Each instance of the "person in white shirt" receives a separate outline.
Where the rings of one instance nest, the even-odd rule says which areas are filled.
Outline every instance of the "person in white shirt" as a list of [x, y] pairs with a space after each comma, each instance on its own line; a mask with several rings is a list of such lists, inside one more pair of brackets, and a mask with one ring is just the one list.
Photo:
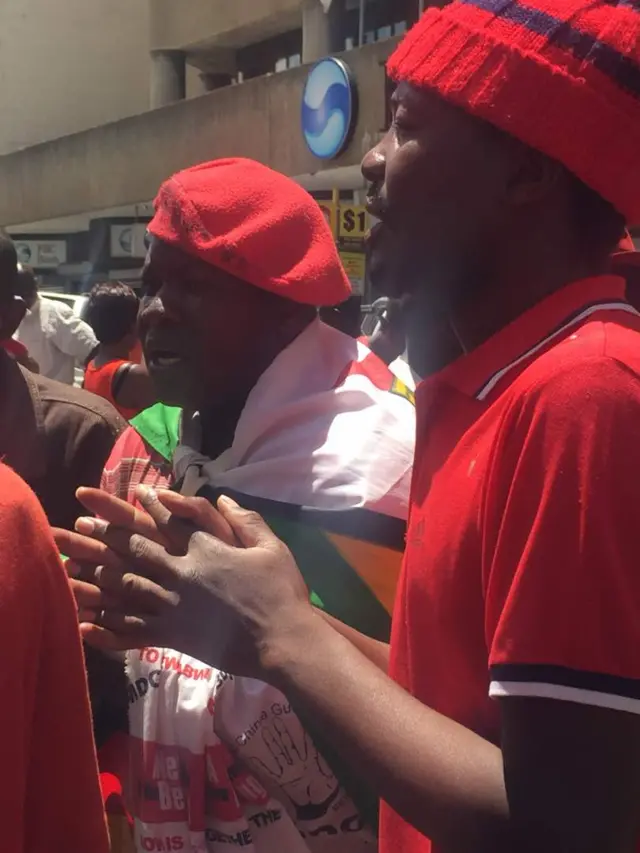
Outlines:
[[30, 354], [39, 365], [41, 374], [47, 377], [70, 385], [74, 383], [74, 374], [76, 363], [83, 364], [98, 345], [97, 339], [91, 327], [77, 316], [70, 307], [60, 302], [39, 295], [36, 276], [30, 268], [20, 265], [17, 285], [19, 294], [25, 302], [28, 310], [14, 338], [26, 346]]

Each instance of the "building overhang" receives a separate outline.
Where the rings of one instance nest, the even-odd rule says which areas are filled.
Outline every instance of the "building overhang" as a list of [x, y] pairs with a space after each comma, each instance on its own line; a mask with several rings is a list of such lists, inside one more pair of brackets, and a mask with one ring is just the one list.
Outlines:
[[301, 99], [308, 68], [301, 67], [220, 89], [202, 96], [25, 149], [0, 157], [0, 226], [7, 227], [144, 203], [154, 196], [162, 181], [179, 169], [218, 157], [241, 156], [256, 159], [292, 176], [314, 176], [312, 183], [318, 184], [325, 170], [357, 166], [368, 149], [376, 142], [385, 125], [385, 60], [396, 42], [389, 40], [343, 54], [357, 81], [359, 96], [359, 116], [350, 146], [338, 159], [328, 162], [318, 160], [307, 150], [300, 128]]
[[189, 53], [207, 47], [238, 48], [261, 41], [285, 31], [302, 26], [302, 10], [300, 0], [189, 0], [188, 15], [185, 11], [185, 4], [170, 0], [151, 0], [151, 50], [182, 50]]

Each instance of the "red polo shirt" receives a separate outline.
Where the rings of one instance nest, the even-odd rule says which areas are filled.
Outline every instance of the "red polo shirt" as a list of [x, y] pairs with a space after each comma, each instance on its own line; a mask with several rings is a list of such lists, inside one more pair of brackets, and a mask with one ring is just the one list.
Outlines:
[[[426, 382], [418, 390], [418, 437], [407, 551], [393, 624], [391, 675], [423, 703], [499, 744], [500, 724], [496, 697], [521, 696], [547, 697], [640, 713], [640, 573], [638, 569], [640, 514], [640, 314], [624, 301], [625, 281], [610, 275], [571, 284], [543, 301], [478, 348]], [[429, 853], [436, 848], [386, 807], [382, 808], [381, 853]]]

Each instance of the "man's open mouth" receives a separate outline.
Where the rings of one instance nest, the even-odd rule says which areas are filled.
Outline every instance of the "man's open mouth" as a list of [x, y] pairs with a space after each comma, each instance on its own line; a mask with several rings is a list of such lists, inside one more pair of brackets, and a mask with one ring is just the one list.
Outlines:
[[150, 353], [147, 358], [147, 364], [153, 369], [164, 369], [174, 367], [181, 363], [183, 359], [178, 353], [167, 350], [157, 350]]

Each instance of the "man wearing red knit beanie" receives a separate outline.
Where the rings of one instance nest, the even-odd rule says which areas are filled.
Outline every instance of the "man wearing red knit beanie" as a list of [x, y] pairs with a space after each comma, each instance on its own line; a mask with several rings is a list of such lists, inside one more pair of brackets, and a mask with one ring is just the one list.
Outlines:
[[[371, 238], [372, 276], [401, 285], [407, 294], [410, 362], [426, 380], [418, 390], [418, 433], [406, 558], [394, 618], [388, 670], [382, 671], [309, 608], [292, 558], [258, 519], [225, 502], [219, 506], [246, 550], [223, 547], [209, 539], [192, 546], [185, 564], [166, 558], [166, 572], [183, 579], [193, 570], [219, 616], [236, 613], [235, 625], [258, 662], [246, 669], [279, 686], [306, 715], [322, 722], [327, 738], [384, 799], [380, 849], [400, 853], [634, 853], [640, 836], [640, 575], [638, 564], [640, 452], [640, 315], [625, 299], [625, 281], [610, 271], [610, 257], [626, 227], [640, 219], [640, 9], [636, 0], [459, 0], [441, 10], [429, 10], [392, 56], [388, 71], [397, 83], [391, 129], [364, 161], [372, 211], [382, 220]], [[442, 319], [442, 343], [423, 334], [435, 315]], [[140, 608], [124, 593], [127, 613], [139, 616]], [[187, 648], [196, 638], [187, 631], [179, 640]], [[168, 617], [161, 632], [173, 636]]]

